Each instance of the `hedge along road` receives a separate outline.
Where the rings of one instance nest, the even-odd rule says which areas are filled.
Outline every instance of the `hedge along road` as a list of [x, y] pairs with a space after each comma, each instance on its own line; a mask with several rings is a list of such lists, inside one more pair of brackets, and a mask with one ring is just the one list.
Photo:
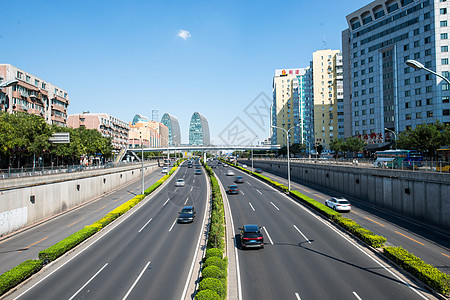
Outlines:
[[[265, 249], [238, 250], [242, 294], [242, 299], [389, 299], [424, 299], [434, 297], [408, 282], [386, 265], [375, 258], [363, 248], [322, 218], [317, 216], [281, 193], [258, 180], [235, 169], [236, 175], [244, 176], [246, 183], [238, 185], [241, 192], [237, 195], [228, 195], [230, 206], [235, 227], [236, 239], [239, 240], [239, 227], [245, 224], [256, 224], [263, 227], [263, 233], [265, 240]], [[216, 172], [225, 188], [231, 184], [235, 176], [226, 176], [224, 170], [219, 167]]]
[[[426, 262], [434, 266], [442, 272], [450, 274], [450, 239], [448, 234], [437, 229], [413, 220], [405, 218], [386, 210], [367, 203], [359, 199], [352, 197], [345, 197], [352, 203], [352, 211], [349, 213], [344, 213], [343, 216], [352, 219], [365, 228], [369, 229], [376, 234], [387, 238], [386, 246], [400, 246], [422, 259]], [[307, 183], [301, 184], [297, 179], [291, 180], [291, 190], [296, 190], [322, 203], [328, 198], [344, 195], [337, 193], [323, 187]], [[286, 174], [273, 173], [264, 172], [263, 175], [276, 181], [287, 185]]]
[[[141, 178], [116, 189], [108, 193], [84, 203], [57, 216], [40, 223], [39, 225], [31, 226], [25, 229], [0, 239], [0, 274], [18, 265], [28, 259], [37, 259], [39, 252], [51, 246], [84, 227], [91, 224], [100, 219], [115, 208], [134, 197], [136, 195], [141, 193]], [[161, 168], [157, 168], [145, 174], [145, 187], [149, 187], [163, 176], [161, 173]]]
[[[182, 164], [166, 183], [126, 214], [114, 222], [74, 251], [47, 267], [13, 293], [7, 296], [6, 299], [149, 299], [180, 299], [187, 280], [191, 263], [198, 241], [199, 233], [202, 229], [202, 224], [206, 219], [205, 209], [208, 198], [205, 174], [194, 176], [194, 171]], [[175, 223], [179, 211], [185, 205], [194, 205], [197, 210], [197, 219], [191, 224], [179, 224]], [[186, 182], [185, 187], [175, 187], [175, 181], [183, 176]]]

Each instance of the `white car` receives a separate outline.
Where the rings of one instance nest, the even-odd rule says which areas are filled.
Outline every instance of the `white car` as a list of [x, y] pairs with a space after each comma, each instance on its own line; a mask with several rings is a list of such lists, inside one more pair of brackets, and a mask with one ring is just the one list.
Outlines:
[[176, 181], [175, 186], [180, 187], [185, 186], [185, 182], [184, 179], [180, 178], [182, 179], [179, 179]]
[[351, 209], [351, 205], [348, 200], [342, 197], [334, 197], [325, 201], [325, 205], [333, 209], [333, 210], [341, 212], [341, 211], [345, 211], [349, 212]]
[[228, 170], [226, 174], [228, 176], [234, 176], [235, 174], [232, 170]]
[[163, 167], [161, 171], [161, 173], [166, 174], [168, 173], [168, 168], [167, 167]]
[[247, 165], [245, 164], [242, 165], [243, 168], [247, 168]]

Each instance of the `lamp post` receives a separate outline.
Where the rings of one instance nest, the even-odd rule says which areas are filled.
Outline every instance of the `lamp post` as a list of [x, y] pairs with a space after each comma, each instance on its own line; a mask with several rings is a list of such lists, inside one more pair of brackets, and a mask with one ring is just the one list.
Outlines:
[[309, 141], [305, 140], [303, 141], [306, 142], [307, 142], [309, 146], [309, 158], [311, 158], [311, 143]]
[[387, 128], [383, 128], [386, 130], [384, 131], [392, 132], [394, 134], [394, 138], [395, 146], [394, 145], [395, 150], [397, 149], [396, 140], [397, 140], [397, 136], [395, 132], [396, 131], [393, 131]]
[[292, 127], [287, 130], [281, 127], [276, 126], [272, 125], [270, 125], [274, 128], [280, 129], [284, 131], [286, 133], [287, 143], [287, 159], [288, 177], [288, 191], [290, 191], [290, 163], [289, 146], [289, 131], [297, 126], [298, 126], [298, 124]]
[[140, 194], [145, 194], [144, 177], [144, 157], [143, 152], [144, 154], [143, 147], [143, 140], [141, 135], [141, 160], [142, 164], [141, 169], [142, 184], [140, 185], [142, 186], [141, 189], [142, 193]]
[[442, 78], [444, 80], [450, 85], [450, 81], [449, 79], [434, 71], [427, 68], [421, 63], [415, 60], [407, 60], [406, 63], [409, 67], [411, 67], [415, 69], [422, 69], [437, 76], [438, 77]]
[[10, 87], [11, 86], [18, 83], [20, 81], [16, 80], [10, 80], [6, 81], [2, 83], [0, 83], [0, 88]]

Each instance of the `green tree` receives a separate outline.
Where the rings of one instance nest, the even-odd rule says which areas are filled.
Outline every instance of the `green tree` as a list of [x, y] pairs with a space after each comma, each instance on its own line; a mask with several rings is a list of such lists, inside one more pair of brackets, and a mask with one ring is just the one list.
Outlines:
[[345, 143], [344, 139], [338, 138], [339, 139], [334, 139], [331, 141], [329, 146], [331, 150], [335, 152], [336, 154], [336, 159], [338, 159], [339, 153], [339, 152], [343, 152], [345, 148]]
[[290, 144], [290, 149], [289, 149], [291, 153], [295, 154], [293, 155], [300, 154], [304, 149], [305, 151], [306, 147], [304, 144], [299, 143], [295, 143], [291, 145]]
[[346, 139], [344, 145], [343, 150], [353, 152], [355, 155], [356, 157], [356, 153], [359, 152], [363, 151], [365, 144], [365, 142], [360, 139], [355, 137], [351, 137]]

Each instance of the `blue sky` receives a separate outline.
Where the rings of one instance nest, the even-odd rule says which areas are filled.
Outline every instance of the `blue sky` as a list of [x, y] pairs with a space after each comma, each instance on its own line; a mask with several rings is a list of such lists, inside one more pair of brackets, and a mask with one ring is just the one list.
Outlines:
[[[189, 122], [193, 112], [198, 111], [208, 119], [213, 144], [222, 144], [231, 142], [223, 135], [236, 119], [257, 136], [258, 141], [268, 138], [268, 118], [260, 121], [267, 125], [261, 126], [245, 113], [247, 108], [272, 95], [272, 79], [275, 69], [309, 66], [313, 51], [323, 49], [325, 37], [326, 48], [341, 49], [341, 31], [347, 27], [345, 16], [373, 1], [344, 0], [340, 1], [215, 1], [42, 1], [0, 0], [2, 13], [0, 31], [0, 63], [9, 63], [68, 91], [70, 99], [69, 115], [88, 111], [93, 113], [104, 112], [128, 122], [138, 113], [151, 118], [153, 108], [159, 110], [159, 119], [166, 112], [177, 116], [181, 124], [182, 142], [187, 143]], [[178, 34], [180, 29], [189, 32], [181, 38]]]

